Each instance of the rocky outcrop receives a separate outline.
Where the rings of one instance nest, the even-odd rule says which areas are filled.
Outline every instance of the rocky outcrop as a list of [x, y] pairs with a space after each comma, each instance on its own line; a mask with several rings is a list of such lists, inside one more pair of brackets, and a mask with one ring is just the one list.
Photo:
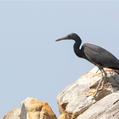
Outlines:
[[11, 111], [5, 115], [3, 119], [20, 119], [20, 115], [21, 109], [15, 109]]
[[35, 98], [27, 98], [22, 102], [22, 106], [21, 109], [14, 110], [8, 113], [3, 119], [56, 119], [56, 116], [52, 110], [48, 103], [41, 101]]
[[32, 98], [28, 98], [22, 102], [21, 114], [20, 115], [21, 119], [56, 119], [56, 117], [50, 106], [49, 107], [48, 103], [37, 100], [39, 99]]
[[79, 115], [77, 119], [91, 119], [89, 118], [94, 119], [119, 119], [119, 92], [115, 92], [117, 93], [113, 93], [105, 97], [94, 104], [87, 109], [83, 114]]
[[[109, 69], [105, 69], [106, 73], [107, 73], [107, 77], [105, 78], [102, 77], [102, 73], [96, 68], [95, 68], [88, 73], [80, 77], [80, 79], [76, 81], [71, 85], [66, 88], [57, 96], [57, 100], [59, 108], [59, 110], [61, 114], [58, 119], [119, 119], [119, 74], [117, 73], [113, 70]], [[52, 110], [48, 103], [39, 100], [35, 98], [26, 98], [22, 103], [21, 109], [16, 109], [10, 112], [6, 115], [5, 115], [3, 119], [57, 119], [56, 116]], [[97, 86], [98, 88], [99, 86], [98, 91], [97, 90]]]
[[96, 68], [95, 68], [88, 73], [84, 75], [78, 80], [70, 86], [63, 90], [57, 97], [59, 108], [61, 115], [59, 118], [62, 119], [101, 119], [119, 119], [119, 79], [119, 75], [114, 71], [109, 69], [105, 69], [105, 70], [107, 73], [107, 78], [104, 79], [104, 83], [103, 87], [99, 90], [98, 91], [97, 95], [94, 95], [97, 89], [98, 83], [99, 85], [100, 80], [102, 80], [102, 73]]

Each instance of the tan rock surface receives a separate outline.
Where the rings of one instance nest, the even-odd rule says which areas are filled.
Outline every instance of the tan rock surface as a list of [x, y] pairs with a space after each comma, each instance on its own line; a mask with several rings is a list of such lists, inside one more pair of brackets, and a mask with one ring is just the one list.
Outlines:
[[67, 113], [62, 113], [59, 117], [58, 119], [71, 119], [70, 115]]
[[49, 105], [48, 104], [48, 103], [37, 100], [39, 99], [31, 98], [27, 98], [25, 101], [24, 99], [21, 110], [21, 116], [20, 114], [21, 118], [22, 119], [56, 119], [56, 116]]
[[41, 101], [35, 98], [27, 98], [22, 102], [22, 106], [21, 109], [16, 109], [7, 113], [4, 117], [3, 119], [57, 119], [56, 116], [52, 110], [48, 103]]
[[19, 109], [15, 109], [11, 111], [4, 116], [3, 119], [20, 119], [20, 114], [21, 110]]

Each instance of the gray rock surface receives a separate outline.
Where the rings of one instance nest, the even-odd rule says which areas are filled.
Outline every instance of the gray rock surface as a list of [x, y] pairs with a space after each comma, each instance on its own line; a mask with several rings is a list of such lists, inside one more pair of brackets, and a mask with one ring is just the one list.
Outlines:
[[113, 93], [109, 95], [98, 101], [86, 110], [83, 114], [79, 115], [77, 119], [119, 119], [119, 90], [117, 93]]

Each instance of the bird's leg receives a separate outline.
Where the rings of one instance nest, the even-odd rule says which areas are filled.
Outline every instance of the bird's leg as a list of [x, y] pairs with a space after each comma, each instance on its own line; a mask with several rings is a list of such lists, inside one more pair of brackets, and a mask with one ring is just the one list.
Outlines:
[[99, 69], [95, 72], [97, 73], [99, 73], [97, 72], [101, 69], [97, 68]]
[[[106, 79], [107, 75], [107, 74], [103, 68], [99, 68], [102, 74], [102, 78], [100, 82], [102, 82], [98, 84], [101, 85], [99, 84], [103, 83], [102, 86], [103, 87], [105, 79]], [[101, 87], [101, 89], [102, 89], [102, 88]]]
[[107, 74], [103, 68], [102, 71], [104, 75], [102, 78], [102, 82], [101, 89], [103, 89], [104, 83], [105, 82], [107, 78]]
[[102, 71], [104, 75], [104, 78], [108, 77], [107, 76], [107, 74], [103, 68], [102, 67]]
[[98, 93], [98, 91], [103, 89], [105, 79], [107, 76], [106, 71], [105, 73], [104, 69], [99, 67], [99, 71], [100, 70], [102, 75], [102, 79], [100, 80], [98, 85], [96, 89], [96, 91], [94, 95], [95, 97]]

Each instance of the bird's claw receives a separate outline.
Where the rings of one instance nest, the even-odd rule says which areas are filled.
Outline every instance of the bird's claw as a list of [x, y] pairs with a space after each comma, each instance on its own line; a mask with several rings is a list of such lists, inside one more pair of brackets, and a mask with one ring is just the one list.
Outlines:
[[94, 89], [90, 89], [87, 95], [87, 97], [92, 96], [92, 97], [96, 97], [98, 93], [98, 90]]

